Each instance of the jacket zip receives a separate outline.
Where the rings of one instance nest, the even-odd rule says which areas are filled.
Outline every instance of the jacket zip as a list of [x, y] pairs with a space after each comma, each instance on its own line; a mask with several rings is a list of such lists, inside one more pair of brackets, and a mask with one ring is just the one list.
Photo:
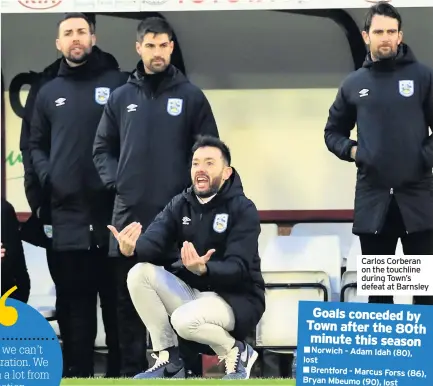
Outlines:
[[389, 197], [388, 202], [384, 211], [383, 212], [378, 228], [375, 232], [375, 234], [378, 234], [381, 230], [384, 224], [389, 207], [390, 204], [394, 193], [394, 190], [395, 189], [391, 188], [389, 193]]
[[[89, 229], [90, 233], [91, 244], [92, 244], [93, 236], [93, 232], [94, 230], [93, 225], [89, 225]], [[96, 247], [99, 249], [99, 245], [97, 243]], [[91, 246], [89, 246], [88, 249], [89, 251], [91, 248]]]
[[[204, 214], [200, 213], [199, 220], [201, 223], [203, 216], [203, 215]], [[212, 289], [210, 285], [208, 283], [207, 288], [207, 290], [210, 291], [212, 291]]]

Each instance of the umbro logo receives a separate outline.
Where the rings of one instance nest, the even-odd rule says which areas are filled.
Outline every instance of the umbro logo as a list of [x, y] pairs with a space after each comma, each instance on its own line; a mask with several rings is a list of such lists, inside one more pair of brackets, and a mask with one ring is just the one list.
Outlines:
[[66, 99], [67, 98], [57, 98], [59, 99], [55, 100], [55, 106], [58, 107], [64, 105], [65, 105]]
[[359, 91], [359, 94], [360, 98], [364, 97], [369, 95], [369, 89], [363, 89]]
[[135, 104], [131, 104], [127, 106], [127, 112], [134, 112], [136, 111], [138, 106]]
[[182, 219], [182, 225], [189, 225], [189, 224], [191, 221], [192, 220], [188, 217], [184, 216]]

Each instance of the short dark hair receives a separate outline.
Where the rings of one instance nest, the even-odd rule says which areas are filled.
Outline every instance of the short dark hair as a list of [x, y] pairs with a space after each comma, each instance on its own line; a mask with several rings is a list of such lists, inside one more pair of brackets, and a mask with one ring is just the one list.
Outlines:
[[173, 31], [169, 23], [165, 19], [158, 17], [148, 17], [140, 22], [137, 28], [136, 34], [137, 42], [142, 42], [145, 35], [149, 33], [158, 34], [167, 34], [171, 42], [173, 34]]
[[195, 143], [192, 148], [193, 155], [197, 149], [204, 147], [213, 147], [217, 148], [221, 151], [223, 159], [229, 167], [231, 164], [231, 156], [230, 151], [227, 145], [222, 141], [219, 138], [207, 135], [203, 136], [198, 136]]
[[369, 32], [371, 27], [373, 16], [377, 15], [389, 17], [398, 20], [398, 30], [400, 31], [402, 28], [402, 19], [400, 14], [397, 9], [386, 1], [380, 1], [369, 9], [366, 15], [364, 26], [364, 31]]
[[72, 12], [70, 13], [65, 13], [62, 19], [58, 22], [57, 26], [58, 30], [61, 24], [61, 23], [69, 19], [75, 18], [84, 19], [87, 23], [89, 26], [89, 30], [91, 34], [95, 34], [95, 26], [96, 22], [87, 16], [83, 13], [77, 12]]
[[85, 15], [89, 22], [92, 27], [93, 25], [94, 30], [96, 30], [96, 17], [95, 13], [82, 13]]

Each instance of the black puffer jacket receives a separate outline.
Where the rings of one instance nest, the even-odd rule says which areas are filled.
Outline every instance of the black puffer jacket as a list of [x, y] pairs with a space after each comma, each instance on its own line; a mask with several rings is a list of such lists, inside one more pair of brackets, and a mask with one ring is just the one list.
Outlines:
[[111, 92], [126, 82], [128, 75], [119, 71], [117, 64], [98, 51], [93, 51], [86, 63], [77, 67], [70, 67], [65, 60], [61, 61], [58, 76], [43, 86], [37, 94], [31, 126], [31, 133], [29, 145], [33, 165], [44, 193], [49, 195], [53, 230], [53, 250], [86, 250], [93, 245], [108, 245], [108, 231], [106, 226], [110, 221], [113, 206], [114, 194], [106, 189], [100, 179], [92, 160], [92, 147], [97, 128], [105, 105]]
[[254, 203], [245, 196], [239, 175], [233, 169], [233, 174], [220, 191], [211, 201], [205, 204], [200, 203], [191, 188], [173, 198], [137, 242], [136, 253], [139, 261], [163, 265], [167, 256], [171, 257], [171, 246], [175, 243], [180, 250], [184, 241], [192, 242], [199, 255], [203, 257], [210, 248], [216, 250], [207, 264], [207, 274], [199, 277], [182, 266], [181, 262], [175, 263], [168, 269], [192, 287], [202, 291], [215, 291], [232, 307], [236, 321], [233, 336], [241, 341], [256, 327], [265, 310], [264, 282], [261, 272], [261, 265], [258, 249], [258, 238], [261, 230], [259, 215]]
[[[144, 73], [143, 63], [139, 62], [136, 70], [129, 79], [128, 83], [116, 90], [107, 104], [100, 122], [94, 144], [94, 161], [102, 180], [108, 189], [116, 191], [116, 196], [112, 223], [119, 231], [131, 222], [138, 221], [146, 228], [171, 198], [185, 189], [190, 183], [191, 150], [197, 135], [210, 135], [218, 137], [218, 129], [209, 103], [203, 92], [189, 81], [178, 69], [170, 65], [164, 73], [150, 76]], [[117, 241], [111, 237], [111, 255], [117, 255]], [[152, 83], [155, 76], [162, 77], [155, 91]]]
[[[328, 149], [342, 160], [353, 162], [350, 157], [350, 147], [357, 145], [356, 164], [358, 168], [355, 201], [354, 233], [377, 233], [381, 231], [392, 196], [396, 199], [404, 220], [406, 231], [410, 233], [433, 229], [433, 137], [429, 133], [429, 127], [433, 128], [433, 70], [418, 62], [407, 45], [402, 44], [395, 59], [373, 62], [369, 55], [362, 68], [348, 76], [340, 88], [336, 100], [330, 109], [325, 131], [325, 139]], [[349, 138], [356, 123], [358, 132], [357, 142]]]

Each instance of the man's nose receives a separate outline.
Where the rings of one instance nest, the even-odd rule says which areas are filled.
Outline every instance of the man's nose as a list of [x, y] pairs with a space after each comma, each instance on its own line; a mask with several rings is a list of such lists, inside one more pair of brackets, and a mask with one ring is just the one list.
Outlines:
[[206, 170], [205, 166], [201, 165], [197, 167], [196, 175], [199, 176], [206, 176], [207, 174], [206, 175]]
[[155, 49], [153, 53], [154, 54], [154, 58], [161, 58], [162, 56], [162, 54], [163, 50], [159, 47], [155, 47]]

